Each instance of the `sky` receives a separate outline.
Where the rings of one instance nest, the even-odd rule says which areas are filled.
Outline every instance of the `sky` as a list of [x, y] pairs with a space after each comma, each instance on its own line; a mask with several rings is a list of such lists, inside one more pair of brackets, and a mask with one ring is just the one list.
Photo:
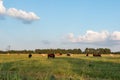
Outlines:
[[7, 50], [9, 46], [10, 50], [23, 50], [28, 49], [26, 50], [43, 49], [51, 49], [49, 48], [58, 49], [56, 48], [69, 49], [79, 48], [83, 50], [86, 48], [109, 48], [113, 51], [120, 51], [120, 0], [30, 0], [0, 0], [0, 50]]

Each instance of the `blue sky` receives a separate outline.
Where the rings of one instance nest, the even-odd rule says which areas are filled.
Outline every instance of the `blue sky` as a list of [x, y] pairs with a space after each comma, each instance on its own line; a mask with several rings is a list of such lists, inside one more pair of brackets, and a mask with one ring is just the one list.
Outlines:
[[120, 48], [120, 9], [120, 0], [46, 0], [31, 0], [33, 1], [27, 0], [19, 0], [21, 1], [15, 0], [0, 0], [0, 39], [1, 37], [0, 44], [0, 49], [2, 50], [6, 50], [7, 46], [10, 45], [12, 50], [13, 49], [28, 49], [49, 48], [81, 48], [83, 51], [86, 47], [95, 48], [101, 48], [101, 47], [105, 48], [109, 48], [113, 51], [120, 51], [119, 46]]

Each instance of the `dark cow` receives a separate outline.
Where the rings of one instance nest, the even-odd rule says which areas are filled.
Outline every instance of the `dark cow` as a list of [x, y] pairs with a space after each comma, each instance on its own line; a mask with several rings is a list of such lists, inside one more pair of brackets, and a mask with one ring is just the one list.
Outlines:
[[69, 53], [67, 53], [67, 56], [71, 56], [71, 54]]
[[88, 52], [86, 55], [87, 56], [89, 56]]
[[55, 54], [53, 53], [49, 54], [48, 53], [48, 58], [55, 58]]
[[93, 56], [96, 57], [101, 57], [101, 54], [98, 54], [94, 53]]
[[31, 58], [32, 56], [32, 54], [29, 54], [28, 57]]
[[59, 53], [59, 55], [62, 55], [62, 53]]

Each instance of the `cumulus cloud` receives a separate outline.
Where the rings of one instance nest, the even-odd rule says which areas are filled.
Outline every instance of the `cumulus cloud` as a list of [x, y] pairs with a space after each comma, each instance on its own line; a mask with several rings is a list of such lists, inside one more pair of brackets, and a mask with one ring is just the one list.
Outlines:
[[6, 10], [6, 9], [3, 5], [3, 1], [0, 0], [0, 14], [5, 14]]
[[74, 35], [73, 33], [69, 33], [67, 36], [68, 39], [72, 42], [76, 42], [76, 38], [75, 40]]
[[[88, 30], [85, 35], [81, 35], [76, 38], [75, 38], [73, 33], [71, 33], [68, 35], [68, 39], [72, 42], [97, 42], [106, 40], [108, 38], [109, 34], [107, 31], [97, 32], [90, 30]], [[71, 37], [71, 35], [72, 35], [72, 36]]]
[[27, 12], [23, 10], [19, 10], [15, 8], [11, 8], [7, 9], [3, 6], [3, 2], [4, 1], [0, 0], [0, 15], [4, 17], [5, 16], [9, 16], [23, 21], [23, 23], [30, 23], [36, 20], [39, 20], [41, 18], [39, 17], [33, 12]]
[[112, 33], [111, 36], [111, 40], [120, 40], [120, 32], [118, 31], [116, 31]]
[[67, 38], [70, 42], [77, 43], [94, 43], [97, 44], [95, 43], [99, 44], [98, 43], [102, 44], [100, 43], [109, 44], [107, 43], [111, 44], [115, 44], [120, 43], [120, 32], [119, 31], [115, 31], [111, 33], [110, 33], [107, 31], [96, 32], [91, 30], [87, 30], [89, 31], [86, 31], [85, 35], [81, 35], [77, 37], [76, 36], [75, 38], [73, 33], [69, 33], [67, 36]]
[[6, 9], [3, 5], [3, 1], [1, 0], [0, 1], [0, 19], [3, 19], [5, 14], [6, 14]]
[[18, 19], [23, 20], [23, 22], [31, 22], [35, 20], [38, 20], [39, 18], [35, 13], [31, 12], [27, 12], [22, 10], [18, 10], [14, 8], [10, 8], [9, 10], [8, 8], [7, 14], [12, 17], [14, 17]]

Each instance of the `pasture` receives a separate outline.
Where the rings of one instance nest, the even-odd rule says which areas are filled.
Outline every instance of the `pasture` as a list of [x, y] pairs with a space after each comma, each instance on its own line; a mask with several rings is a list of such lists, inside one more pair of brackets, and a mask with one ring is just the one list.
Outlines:
[[4, 54], [0, 54], [0, 80], [120, 80], [120, 55], [102, 55], [102, 57], [94, 57], [91, 55], [87, 57], [85, 55], [81, 54], [75, 54], [71, 56], [67, 56], [64, 54], [60, 56], [56, 56], [53, 60], [52, 58], [48, 59], [47, 56], [47, 55], [34, 54], [33, 53], [32, 58], [28, 58], [28, 54], [9, 54], [11, 55]]

